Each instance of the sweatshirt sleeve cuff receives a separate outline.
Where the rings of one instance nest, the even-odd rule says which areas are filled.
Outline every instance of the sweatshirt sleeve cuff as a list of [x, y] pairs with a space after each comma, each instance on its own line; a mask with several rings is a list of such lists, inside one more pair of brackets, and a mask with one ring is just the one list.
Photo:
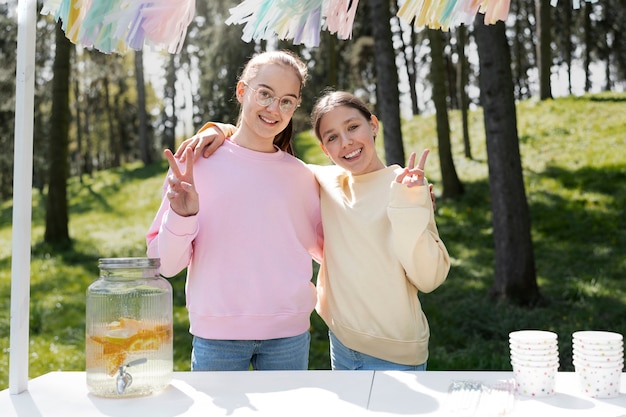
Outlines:
[[390, 201], [389, 206], [399, 208], [406, 207], [427, 206], [430, 202], [429, 183], [425, 180], [425, 184], [421, 186], [408, 187], [405, 185], [392, 180], [391, 184]]
[[197, 215], [184, 217], [177, 214], [177, 213], [170, 209], [165, 214], [163, 224], [168, 231], [174, 235], [182, 236], [189, 235], [193, 235], [197, 233], [198, 229], [198, 220]]

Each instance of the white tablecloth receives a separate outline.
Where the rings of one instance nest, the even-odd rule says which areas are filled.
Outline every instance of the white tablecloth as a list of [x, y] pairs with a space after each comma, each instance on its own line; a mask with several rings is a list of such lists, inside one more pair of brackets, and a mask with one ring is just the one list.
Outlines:
[[268, 371], [261, 372], [176, 372], [169, 387], [157, 394], [146, 397], [111, 399], [97, 397], [88, 393], [84, 372], [53, 372], [29, 381], [29, 391], [16, 395], [10, 395], [7, 390], [0, 392], [0, 417], [74, 417], [110, 416], [121, 417], [228, 416], [292, 416], [312, 415], [324, 417], [330, 409], [338, 416], [357, 416], [366, 409], [374, 371], [335, 373], [331, 371]]
[[[512, 379], [512, 372], [476, 372], [310, 371], [270, 371], [266, 372], [232, 372], [208, 373], [175, 372], [171, 385], [163, 391], [152, 396], [123, 399], [106, 399], [90, 395], [86, 388], [84, 372], [54, 372], [29, 380], [29, 390], [13, 396], [6, 390], [0, 392], [0, 417], [73, 417], [111, 416], [120, 417], [231, 416], [290, 416], [342, 417], [375, 416], [462, 416], [452, 411], [448, 389], [452, 381], [478, 381], [488, 385]], [[516, 397], [510, 416], [553, 417], [568, 416], [613, 417], [626, 416], [626, 374], [622, 374], [621, 391], [619, 397], [611, 399], [596, 399], [585, 396], [579, 391], [575, 373], [559, 373], [556, 382], [556, 393], [553, 397], [537, 398]]]
[[[451, 397], [448, 390], [452, 381], [476, 381], [492, 387], [498, 384], [513, 379], [513, 372], [478, 372], [452, 371], [440, 372], [435, 371], [421, 372], [400, 372], [387, 371], [375, 373], [368, 409], [377, 416], [394, 415], [447, 416], [462, 417], [463, 415], [485, 417], [484, 415], [468, 413], [464, 414], [460, 411], [460, 404], [451, 403]], [[594, 399], [581, 393], [575, 373], [561, 372], [557, 374], [555, 385], [555, 395], [541, 398], [532, 398], [516, 395], [513, 406], [506, 416], [541, 417], [563, 417], [578, 416], [601, 417], [626, 417], [626, 373], [622, 373], [620, 396], [609, 399]], [[498, 399], [487, 396], [487, 401]]]

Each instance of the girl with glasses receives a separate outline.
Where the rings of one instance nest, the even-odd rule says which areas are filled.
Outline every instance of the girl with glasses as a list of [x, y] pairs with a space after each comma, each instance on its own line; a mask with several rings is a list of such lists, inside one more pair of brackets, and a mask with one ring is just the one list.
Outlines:
[[300, 370], [308, 368], [310, 315], [316, 305], [316, 291], [312, 281], [312, 258], [321, 259], [321, 218], [318, 186], [312, 172], [300, 161], [291, 155], [292, 115], [299, 103], [301, 91], [307, 76], [306, 66], [298, 57], [283, 51], [258, 54], [246, 64], [236, 87], [236, 97], [241, 105], [237, 132], [209, 158], [193, 162], [192, 149], [186, 151], [186, 163], [178, 162], [169, 149], [165, 151], [170, 167], [164, 186], [162, 203], [147, 234], [148, 256], [161, 259], [161, 274], [170, 278], [187, 267], [186, 300], [193, 342], [191, 371], [274, 370]]
[[[439, 236], [434, 217], [434, 201], [431, 189], [423, 173], [428, 151], [424, 151], [416, 166], [416, 153], [411, 154], [408, 167], [386, 166], [376, 153], [375, 140], [379, 130], [379, 122], [362, 101], [350, 93], [338, 91], [326, 94], [317, 101], [311, 114], [311, 123], [322, 149], [335, 165], [328, 166], [309, 165], [319, 182], [324, 236], [324, 254], [317, 279], [318, 297], [317, 311], [329, 327], [331, 368], [341, 370], [400, 370], [417, 371], [426, 369], [430, 330], [417, 293], [431, 293], [445, 281], [450, 267], [450, 259], [446, 248]], [[235, 127], [220, 124], [219, 129], [213, 128], [184, 142], [178, 152], [188, 146], [203, 150], [206, 143], [221, 142], [224, 134], [236, 132]]]

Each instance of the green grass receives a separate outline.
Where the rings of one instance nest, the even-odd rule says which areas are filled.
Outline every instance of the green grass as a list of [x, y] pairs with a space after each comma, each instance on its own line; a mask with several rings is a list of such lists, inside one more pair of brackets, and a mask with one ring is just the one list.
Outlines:
[[[473, 160], [464, 159], [459, 113], [450, 113], [455, 166], [467, 192], [459, 200], [437, 200], [437, 223], [452, 258], [452, 269], [445, 284], [432, 293], [419, 296], [431, 326], [429, 370], [469, 369], [509, 370], [507, 336], [510, 331], [526, 328], [548, 329], [559, 333], [561, 370], [571, 370], [571, 332], [584, 329], [610, 330], [626, 334], [626, 141], [626, 93], [563, 98], [547, 102], [525, 101], [517, 105], [518, 128], [525, 184], [532, 218], [532, 232], [538, 282], [548, 305], [531, 310], [489, 301], [486, 294], [493, 280], [493, 248], [485, 142], [481, 111], [470, 113], [470, 130]], [[70, 233], [74, 241], [73, 249], [58, 254], [42, 244], [45, 214], [42, 199], [36, 190], [33, 195], [29, 373], [31, 378], [53, 370], [84, 370], [84, 329], [85, 289], [98, 276], [97, 259], [102, 257], [145, 256], [144, 236], [158, 206], [167, 164], [163, 162], [147, 167], [135, 164], [85, 177], [82, 185], [75, 177], [69, 181]], [[11, 275], [11, 201], [0, 205], [0, 390], [8, 387], [10, 287]], [[405, 152], [432, 149], [425, 167], [437, 193], [441, 193], [435, 124], [433, 117], [418, 117], [403, 122]], [[175, 370], [189, 370], [190, 340], [184, 300], [184, 275], [170, 280], [174, 288]], [[326, 325], [314, 313], [310, 368], [327, 369], [329, 365]], [[313, 163], [329, 163], [309, 131], [298, 137], [298, 154]]]

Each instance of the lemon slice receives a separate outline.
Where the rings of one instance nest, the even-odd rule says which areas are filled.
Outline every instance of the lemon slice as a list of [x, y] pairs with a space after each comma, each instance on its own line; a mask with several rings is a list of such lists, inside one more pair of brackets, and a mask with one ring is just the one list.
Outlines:
[[135, 319], [123, 317], [119, 319], [120, 327], [123, 328], [128, 329], [134, 331], [132, 332], [136, 332], [142, 329], [142, 328], [146, 326], [140, 321]]
[[136, 338], [130, 343], [128, 350], [132, 352], [141, 351], [158, 350], [160, 346], [160, 342], [158, 338], [154, 335], [144, 335], [144, 336]]
[[120, 328], [118, 329], [114, 329], [107, 331], [105, 336], [105, 340], [110, 343], [117, 343], [121, 344], [126, 343], [128, 339], [132, 336], [132, 332], [128, 329]]

